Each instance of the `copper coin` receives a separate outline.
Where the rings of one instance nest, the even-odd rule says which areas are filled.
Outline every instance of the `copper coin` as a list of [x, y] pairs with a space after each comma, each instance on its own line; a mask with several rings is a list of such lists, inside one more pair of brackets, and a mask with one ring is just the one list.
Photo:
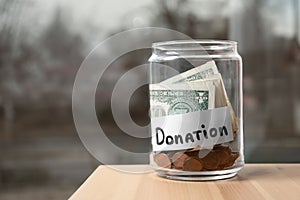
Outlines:
[[187, 158], [184, 163], [183, 166], [183, 170], [186, 171], [201, 171], [203, 167], [203, 166], [200, 160], [190, 157], [191, 158]]
[[158, 166], [166, 168], [169, 168], [170, 170], [171, 166], [171, 162], [167, 154], [163, 153], [160, 153], [154, 156], [154, 160]]
[[215, 150], [219, 149], [223, 149], [225, 147], [223, 145], [219, 144], [216, 145], [212, 148]]
[[221, 165], [225, 164], [230, 157], [232, 152], [230, 148], [231, 147], [225, 146], [224, 148], [224, 145], [222, 149], [217, 149], [216, 152], [218, 152], [220, 154], [221, 158], [221, 163], [219, 164], [223, 164]]
[[210, 149], [203, 149], [199, 151], [197, 155], [198, 158], [201, 159], [207, 156], [212, 150]]
[[195, 150], [197, 151], [191, 151], [185, 152], [188, 156], [198, 158], [199, 156], [199, 150]]
[[217, 150], [216, 152], [215, 150], [216, 156], [217, 154], [219, 161], [220, 159], [220, 163], [218, 164], [222, 165], [225, 165], [228, 161], [229, 160], [231, 155], [227, 153], [229, 152], [222, 150]]
[[203, 166], [204, 168], [210, 170], [216, 170], [218, 168], [220, 161], [219, 157], [218, 156], [215, 152], [211, 152], [203, 158], [202, 158], [201, 162], [202, 160]]
[[237, 152], [232, 152], [232, 154], [231, 154], [229, 159], [228, 160], [228, 161], [225, 165], [225, 167], [230, 167], [234, 164], [236, 160], [239, 156], [239, 153]]
[[225, 151], [230, 155], [232, 152], [231, 148], [228, 146], [226, 148], [225, 146]]
[[182, 169], [185, 161], [189, 156], [183, 152], [179, 152], [175, 153], [172, 157], [172, 162], [175, 168], [178, 169]]
[[219, 144], [220, 145], [215, 145], [213, 148], [213, 150], [222, 150], [226, 151], [230, 154], [231, 154], [231, 150], [229, 146], [227, 146]]

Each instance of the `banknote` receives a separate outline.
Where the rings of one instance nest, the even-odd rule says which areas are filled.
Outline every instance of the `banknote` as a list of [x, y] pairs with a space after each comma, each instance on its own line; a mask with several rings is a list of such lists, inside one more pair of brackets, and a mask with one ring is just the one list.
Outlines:
[[219, 73], [214, 61], [208, 61], [208, 62], [200, 66], [187, 71], [172, 77], [160, 83], [165, 84], [171, 83], [173, 84], [176, 83], [192, 81], [209, 78], [211, 76]]
[[212, 81], [212, 82], [215, 87], [215, 107], [217, 108], [227, 106], [229, 107], [230, 115], [231, 113], [232, 125], [232, 129], [235, 135], [238, 129], [238, 123], [237, 118], [230, 102], [225, 89], [222, 77], [220, 73], [217, 74], [211, 75], [210, 77], [205, 79], [189, 82], [190, 83], [196, 83], [200, 81]]
[[215, 87], [212, 81], [218, 81], [213, 79], [209, 81], [202, 81], [186, 83], [170, 84], [164, 84], [160, 83], [156, 84], [150, 84], [149, 87], [150, 93], [151, 117], [159, 117], [169, 115], [180, 114], [192, 112], [200, 110], [205, 110], [214, 108], [215, 102]]
[[234, 133], [236, 133], [238, 129], [238, 123], [236, 115], [234, 111], [227, 95], [222, 77], [218, 70], [216, 65], [214, 61], [208, 61], [208, 62], [202, 65], [172, 77], [158, 84], [168, 84], [191, 83], [200, 84], [202, 85], [207, 81], [214, 85], [215, 89], [215, 96], [214, 94], [215, 100], [215, 107], [221, 107], [228, 106], [230, 110], [232, 121], [232, 128]]

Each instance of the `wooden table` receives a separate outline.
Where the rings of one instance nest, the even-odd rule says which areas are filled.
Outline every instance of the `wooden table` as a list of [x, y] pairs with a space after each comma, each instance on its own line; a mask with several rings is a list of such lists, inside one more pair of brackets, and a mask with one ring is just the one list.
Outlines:
[[[300, 164], [247, 164], [239, 173], [235, 178], [226, 180], [206, 182], [190, 182], [170, 180], [158, 177], [155, 173], [137, 174], [131, 174], [117, 171], [106, 166], [99, 166], [94, 172], [76, 192], [71, 196], [70, 200], [113, 200], [117, 199], [128, 200], [173, 200], [224, 199], [234, 200], [249, 199], [253, 200], [260, 199], [300, 200]], [[127, 168], [134, 167], [143, 168], [147, 166], [121, 166]]]

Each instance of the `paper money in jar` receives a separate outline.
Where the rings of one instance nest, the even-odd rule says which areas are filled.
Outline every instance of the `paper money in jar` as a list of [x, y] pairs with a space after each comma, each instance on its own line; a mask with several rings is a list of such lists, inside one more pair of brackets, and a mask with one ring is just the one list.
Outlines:
[[[242, 137], [242, 131], [239, 118], [241, 115], [239, 104], [241, 95], [241, 80], [239, 74], [242, 70], [234, 71], [239, 69], [239, 55], [234, 55], [231, 51], [227, 54], [220, 54], [220, 48], [231, 47], [236, 48], [235, 43], [230, 43], [223, 46], [223, 42], [217, 41], [218, 47], [215, 47], [213, 42], [208, 41], [209, 52], [213, 52], [218, 49], [212, 60], [203, 63], [205, 57], [211, 57], [207, 54], [203, 54], [201, 47], [197, 52], [197, 42], [180, 43], [159, 43], [150, 60], [153, 63], [151, 71], [152, 75], [152, 82], [149, 86], [151, 129], [151, 139], [154, 162], [159, 168], [159, 174], [170, 178], [188, 180], [209, 180], [223, 178], [234, 175], [243, 162], [243, 155], [240, 150]], [[179, 70], [182, 64], [182, 72], [176, 75], [167, 71], [160, 67], [155, 68], [156, 62], [172, 66], [172, 62]], [[186, 71], [186, 61], [192, 61], [189, 63], [202, 63], [201, 65], [194, 67], [188, 65], [190, 69]], [[166, 167], [161, 163], [167, 163]], [[193, 54], [195, 50], [198, 54]], [[205, 42], [204, 48], [207, 47]], [[211, 172], [221, 171], [217, 173]]]

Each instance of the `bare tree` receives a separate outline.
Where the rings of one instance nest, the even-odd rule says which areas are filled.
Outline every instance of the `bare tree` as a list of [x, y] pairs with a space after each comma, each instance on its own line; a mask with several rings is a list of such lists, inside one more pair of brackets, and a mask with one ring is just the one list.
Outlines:
[[[209, 5], [213, 5], [213, 1], [204, 1], [203, 4], [200, 1], [198, 2], [187, 0], [178, 0], [170, 1], [160, 0], [156, 0], [156, 6], [158, 9], [157, 16], [153, 19], [152, 24], [155, 26], [165, 26], [168, 28], [182, 32], [188, 35], [193, 38], [211, 38], [226, 39], [228, 36], [227, 32], [228, 24], [228, 16], [223, 16], [216, 14], [212, 15], [212, 17], [206, 19], [201, 17], [200, 15], [203, 10], [202, 5]], [[196, 3], [196, 6], [200, 8], [197, 12], [193, 12], [190, 8]], [[211, 13], [215, 12], [212, 9]], [[223, 6], [221, 5], [220, 7], [225, 7], [225, 5]], [[226, 4], [226, 2], [222, 3]]]
[[59, 6], [54, 13], [53, 18], [50, 22], [48, 26], [43, 33], [41, 40], [41, 44], [46, 47], [45, 51], [50, 59], [55, 62], [51, 64], [61, 64], [75, 66], [77, 67], [79, 65], [83, 58], [82, 52], [84, 45], [82, 37], [74, 31], [70, 30], [68, 22], [65, 18], [64, 13]]
[[85, 47], [85, 43], [83, 39], [82, 35], [71, 30], [64, 12], [58, 7], [54, 14], [52, 19], [46, 29], [42, 33], [40, 41], [40, 45], [43, 50], [42, 52], [43, 56], [43, 61], [42, 65], [46, 68], [47, 74], [47, 83], [46, 87], [50, 86], [56, 89], [49, 99], [49, 95], [45, 101], [49, 105], [58, 104], [58, 101], [71, 105], [71, 95], [70, 95], [75, 75], [76, 72], [84, 58], [83, 51]]
[[18, 49], [20, 45], [20, 20], [21, 14], [25, 4], [24, 5], [25, 1], [17, 0], [3, 0], [0, 4], [0, 18], [3, 19], [0, 29], [1, 38], [0, 41], [0, 80], [1, 80], [0, 85], [1, 97], [0, 102], [3, 107], [4, 113], [4, 131], [6, 139], [11, 140], [13, 132], [14, 112], [14, 97], [19, 91], [19, 87], [16, 75], [17, 72], [15, 66], [17, 60], [21, 53]]

